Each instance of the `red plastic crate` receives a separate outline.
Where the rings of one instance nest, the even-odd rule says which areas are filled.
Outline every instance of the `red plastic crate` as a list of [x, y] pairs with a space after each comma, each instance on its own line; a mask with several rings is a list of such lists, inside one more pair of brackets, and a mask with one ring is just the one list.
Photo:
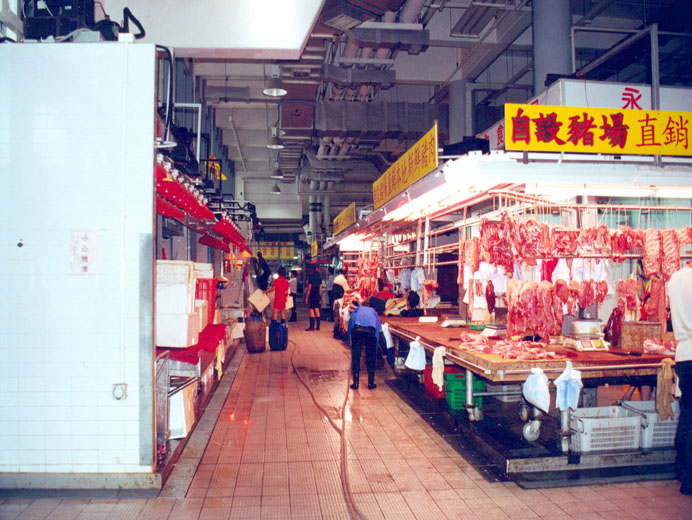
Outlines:
[[217, 279], [213, 278], [209, 279], [197, 279], [196, 290], [196, 299], [205, 300], [208, 302], [208, 323], [213, 325], [214, 321], [215, 307], [217, 287]]
[[[432, 365], [426, 365], [424, 372], [424, 377], [425, 391], [431, 398], [444, 399], [445, 397], [445, 391], [443, 386], [442, 391], [439, 391], [437, 385], [434, 384], [432, 378]], [[445, 365], [444, 370], [444, 374], [453, 373], [459, 373], [463, 372], [463, 369], [455, 365]]]

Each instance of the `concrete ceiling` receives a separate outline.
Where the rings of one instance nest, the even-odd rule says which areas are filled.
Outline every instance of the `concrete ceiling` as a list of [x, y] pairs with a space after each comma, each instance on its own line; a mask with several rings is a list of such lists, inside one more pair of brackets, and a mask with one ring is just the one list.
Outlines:
[[[265, 220], [265, 231], [301, 232], [311, 193], [308, 180], [333, 175], [330, 220], [355, 199], [359, 207], [370, 203], [369, 186], [398, 156], [432, 125], [432, 119], [440, 119], [441, 141], [446, 144], [449, 136], [448, 110], [449, 84], [458, 78], [485, 85], [482, 95], [472, 97], [472, 104], [484, 101], [478, 112], [488, 113], [508, 101], [524, 101], [533, 95], [531, 4], [530, 0], [357, 0], [320, 2], [320, 11], [315, 15], [312, 2], [302, 1], [304, 36], [294, 35], [292, 40], [303, 44], [289, 56], [274, 45], [239, 53], [232, 49], [188, 52], [194, 75], [199, 79], [206, 105], [214, 109], [216, 125], [223, 130], [223, 140], [236, 167], [236, 198], [287, 207], [284, 215], [273, 208]], [[687, 3], [676, 0], [571, 0], [572, 22], [582, 27], [641, 28], [654, 21], [676, 21], [675, 11]], [[627, 34], [581, 32], [574, 38], [579, 66], [599, 56]], [[646, 82], [646, 65], [628, 51], [619, 58], [623, 63], [594, 70], [594, 78], [608, 79], [629, 67], [628, 81]], [[277, 68], [289, 94], [279, 99], [262, 95], [262, 87]], [[276, 31], [276, 18], [251, 1], [244, 3], [267, 17], [253, 13], [256, 33]], [[263, 197], [275, 182], [269, 177], [277, 164], [284, 175], [279, 196]], [[276, 125], [286, 146], [282, 151], [270, 151], [266, 146]], [[461, 135], [471, 135], [484, 129], [475, 127], [485, 121], [471, 105], [474, 114]], [[672, 49], [680, 43], [675, 41], [670, 48], [690, 61], [689, 50]], [[295, 12], [283, 23], [284, 29], [296, 25]]]

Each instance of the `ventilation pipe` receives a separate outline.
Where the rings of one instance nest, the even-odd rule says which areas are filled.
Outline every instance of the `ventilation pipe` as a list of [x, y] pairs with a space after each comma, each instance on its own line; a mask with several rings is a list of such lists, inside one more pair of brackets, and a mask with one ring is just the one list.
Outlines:
[[324, 226], [326, 230], [330, 230], [331, 220], [331, 194], [333, 191], [334, 185], [334, 181], [327, 181], [326, 194], [323, 200], [323, 214]]
[[316, 240], [318, 226], [317, 219], [319, 218], [318, 209], [318, 196], [311, 194], [317, 191], [319, 185], [318, 181], [310, 181], [310, 189], [311, 193], [309, 196], [309, 231], [310, 235], [309, 240]]
[[545, 82], [547, 74], [570, 74], [571, 52], [570, 30], [571, 24], [570, 0], [532, 0], [532, 27], [533, 49], [534, 79], [534, 96], [545, 90]]

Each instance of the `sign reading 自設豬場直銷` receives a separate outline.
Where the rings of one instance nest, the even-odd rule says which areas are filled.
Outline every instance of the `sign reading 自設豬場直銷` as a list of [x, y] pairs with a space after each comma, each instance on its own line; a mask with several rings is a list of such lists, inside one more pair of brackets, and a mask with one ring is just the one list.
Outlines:
[[692, 150], [688, 141], [688, 131], [692, 113], [686, 112], [577, 107], [505, 104], [505, 149], [510, 150], [580, 153], [692, 156]]

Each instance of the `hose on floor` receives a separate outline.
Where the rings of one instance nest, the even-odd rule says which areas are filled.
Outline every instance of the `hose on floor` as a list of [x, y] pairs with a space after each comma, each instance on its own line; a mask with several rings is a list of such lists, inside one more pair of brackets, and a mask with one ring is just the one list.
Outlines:
[[294, 362], [294, 356], [298, 349], [297, 344], [293, 341], [289, 339], [288, 343], [293, 345], [293, 351], [291, 357], [291, 365], [299, 380], [309, 393], [315, 405], [328, 420], [331, 425], [340, 435], [340, 468], [342, 488], [345, 500], [351, 520], [366, 520], [366, 516], [356, 507], [351, 493], [347, 462], [346, 422], [345, 417], [351, 381], [350, 370], [346, 382], [346, 388], [345, 397], [341, 409], [341, 427], [331, 418], [323, 406], [318, 403], [315, 396], [310, 387], [297, 369]]

